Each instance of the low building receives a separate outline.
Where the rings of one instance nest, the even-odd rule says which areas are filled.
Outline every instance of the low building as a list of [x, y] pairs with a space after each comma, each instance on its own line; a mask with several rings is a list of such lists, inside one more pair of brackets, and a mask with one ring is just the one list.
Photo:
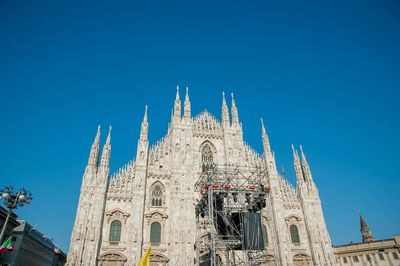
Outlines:
[[337, 260], [338, 265], [345, 266], [354, 266], [363, 265], [367, 266], [371, 265], [378, 266], [400, 266], [400, 235], [395, 235], [392, 239], [379, 240], [375, 240], [363, 217], [361, 215], [360, 218], [361, 230], [363, 242], [359, 243], [352, 243], [338, 246], [334, 246], [334, 250]]
[[[19, 224], [18, 220], [17, 222], [17, 217], [18, 217], [15, 213], [11, 213], [5, 232], [4, 237], [3, 239], [6, 240], [12, 233], [14, 228], [18, 226]], [[8, 213], [8, 210], [1, 206], [0, 207], [0, 231], [3, 227]]]
[[37, 230], [31, 225], [25, 221], [19, 221], [20, 225], [13, 229], [13, 245], [16, 250], [6, 253], [3, 259], [3, 265], [24, 266], [61, 266], [65, 264], [66, 258], [66, 254], [56, 247], [52, 241]]

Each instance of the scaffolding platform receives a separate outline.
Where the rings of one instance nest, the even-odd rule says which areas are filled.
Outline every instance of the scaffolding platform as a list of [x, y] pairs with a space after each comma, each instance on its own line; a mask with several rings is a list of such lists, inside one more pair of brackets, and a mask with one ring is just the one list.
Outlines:
[[267, 263], [267, 256], [263, 238], [264, 237], [261, 214], [270, 201], [269, 194], [268, 175], [266, 167], [244, 168], [216, 165], [212, 164], [204, 167], [195, 185], [195, 190], [198, 194], [198, 201], [195, 208], [198, 225], [198, 229], [195, 247], [197, 252], [197, 266], [213, 265], [261, 265]]

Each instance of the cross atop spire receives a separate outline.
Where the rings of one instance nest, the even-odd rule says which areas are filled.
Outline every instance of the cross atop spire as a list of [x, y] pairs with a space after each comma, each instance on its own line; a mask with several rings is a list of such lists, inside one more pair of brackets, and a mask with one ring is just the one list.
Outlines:
[[222, 92], [222, 99], [223, 97], [222, 106], [222, 123], [223, 127], [228, 127], [230, 124], [228, 108], [226, 102], [225, 98], [225, 94], [226, 93]]
[[237, 108], [235, 102], [234, 98], [234, 94], [232, 93], [231, 92], [232, 102], [231, 110], [232, 120], [232, 126], [238, 126], [239, 124], [239, 117]]
[[191, 116], [191, 106], [190, 102], [189, 97], [188, 87], [186, 87], [186, 91], [184, 105], [184, 117], [185, 119], [189, 119]]

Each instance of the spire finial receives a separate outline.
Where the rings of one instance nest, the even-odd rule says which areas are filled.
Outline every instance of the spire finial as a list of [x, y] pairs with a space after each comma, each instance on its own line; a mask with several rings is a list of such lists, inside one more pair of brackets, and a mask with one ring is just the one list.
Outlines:
[[98, 165], [100, 145], [100, 137], [101, 127], [102, 126], [98, 125], [97, 132], [93, 142], [91, 148], [89, 156], [88, 165], [97, 168]]
[[302, 161], [307, 162], [306, 157], [301, 144], [300, 143], [300, 148], [302, 159]]
[[177, 84], [176, 92], [176, 96], [174, 104], [174, 117], [176, 118], [175, 121], [176, 121], [180, 120], [181, 116], [181, 103], [179, 93], [179, 87]]
[[142, 139], [147, 140], [148, 136], [148, 105], [145, 105], [145, 109], [142, 123], [141, 124], [140, 139]]
[[100, 141], [100, 137], [101, 125], [98, 125], [97, 132], [95, 138], [94, 143], [99, 143]]
[[313, 179], [312, 177], [311, 170], [307, 161], [305, 154], [303, 150], [302, 145], [300, 145], [301, 157], [301, 164], [303, 172], [303, 175], [308, 184], [313, 183]]
[[223, 127], [229, 127], [230, 124], [229, 115], [228, 109], [225, 98], [225, 94], [223, 90], [222, 95], [223, 100], [222, 105], [222, 123]]
[[108, 135], [106, 141], [106, 142], [103, 147], [101, 158], [100, 167], [101, 165], [101, 172], [106, 174], [108, 177], [108, 172], [110, 157], [111, 149], [111, 145], [110, 143], [111, 139], [111, 135], [112, 127], [110, 124], [109, 129]]
[[189, 119], [191, 116], [191, 106], [190, 102], [189, 97], [188, 87], [186, 87], [185, 101], [184, 104], [184, 115], [185, 119]]
[[270, 152], [271, 150], [269, 139], [266, 131], [262, 117], [261, 117], [260, 121], [261, 119], [262, 133], [262, 140], [263, 144], [264, 152]]
[[292, 148], [294, 160], [294, 166], [296, 177], [296, 182], [298, 186], [304, 183], [304, 179], [303, 172], [301, 166], [300, 161], [297, 150], [295, 149], [293, 143], [291, 146]]
[[106, 142], [106, 144], [110, 144], [111, 133], [112, 129], [112, 125], [110, 123], [109, 128], [109, 130]]
[[231, 93], [232, 103], [231, 107], [232, 121], [232, 126], [239, 126], [239, 119], [238, 110], [235, 103], [234, 96], [233, 92]]

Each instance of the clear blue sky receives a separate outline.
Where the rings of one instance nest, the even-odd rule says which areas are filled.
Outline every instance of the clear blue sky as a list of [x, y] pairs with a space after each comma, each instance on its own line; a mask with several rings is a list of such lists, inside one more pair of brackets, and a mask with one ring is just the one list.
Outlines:
[[399, 193], [400, 109], [400, 5], [398, 1], [277, 1], [209, 1], [157, 2], [111, 1], [5, 1], [0, 1], [0, 104], [1, 122], [0, 185], [26, 186], [34, 194], [32, 205], [16, 210], [19, 217], [27, 220], [67, 251], [76, 210], [82, 176], [91, 144], [98, 124], [103, 125], [102, 139], [104, 143], [107, 125], [113, 124], [111, 164], [112, 172], [134, 157], [144, 105], [149, 104], [150, 142], [154, 142], [165, 134], [174, 98], [176, 85], [189, 86], [193, 113], [197, 113], [206, 108], [220, 118], [221, 92], [234, 92], [244, 130], [244, 138], [261, 153], [260, 115], [264, 118], [277, 159], [278, 167], [284, 166], [290, 180], [294, 181], [291, 144], [303, 145], [319, 189], [328, 228], [334, 244], [343, 244], [360, 239], [357, 209], [363, 213], [376, 238], [388, 238], [400, 231]]

